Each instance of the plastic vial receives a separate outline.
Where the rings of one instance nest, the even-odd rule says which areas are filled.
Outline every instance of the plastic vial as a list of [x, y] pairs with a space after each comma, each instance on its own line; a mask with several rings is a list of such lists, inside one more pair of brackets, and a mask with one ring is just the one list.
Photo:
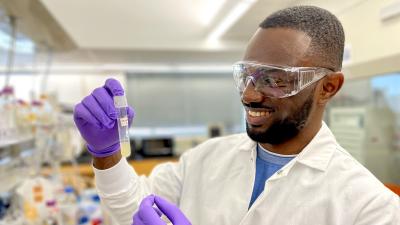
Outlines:
[[121, 96], [114, 96], [114, 104], [117, 111], [117, 116], [118, 130], [120, 143], [121, 153], [123, 157], [129, 157], [131, 154], [130, 140], [129, 135], [128, 114], [128, 107], [126, 98], [125, 94]]

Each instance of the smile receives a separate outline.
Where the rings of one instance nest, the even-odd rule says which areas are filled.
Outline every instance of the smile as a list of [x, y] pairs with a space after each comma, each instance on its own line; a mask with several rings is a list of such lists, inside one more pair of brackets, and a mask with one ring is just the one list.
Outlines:
[[271, 109], [263, 108], [247, 108], [246, 106], [246, 115], [247, 113], [246, 119], [249, 124], [253, 126], [258, 126], [262, 125], [266, 123], [270, 120], [270, 118], [274, 111], [271, 107]]
[[268, 116], [266, 117], [270, 116], [271, 112], [267, 111], [253, 111], [249, 110], [248, 113], [251, 117], [263, 117]]

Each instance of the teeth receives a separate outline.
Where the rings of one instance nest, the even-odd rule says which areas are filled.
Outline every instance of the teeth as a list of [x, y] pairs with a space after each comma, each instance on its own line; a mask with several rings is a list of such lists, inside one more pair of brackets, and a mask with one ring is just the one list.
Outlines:
[[249, 109], [248, 114], [253, 117], [267, 116], [271, 113], [267, 112], [260, 112], [250, 111]]

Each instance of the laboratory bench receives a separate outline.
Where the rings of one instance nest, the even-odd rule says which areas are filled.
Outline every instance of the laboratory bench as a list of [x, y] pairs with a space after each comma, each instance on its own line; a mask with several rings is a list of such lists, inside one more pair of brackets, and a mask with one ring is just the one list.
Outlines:
[[[176, 162], [178, 161], [178, 157], [162, 157], [158, 158], [151, 158], [139, 160], [129, 160], [129, 164], [134, 168], [138, 175], [149, 175], [154, 167], [159, 164], [167, 162]], [[82, 176], [93, 177], [94, 175], [91, 163], [83, 163], [85, 164], [78, 164], [77, 168], [71, 165], [62, 165], [60, 169], [61, 174], [72, 174], [77, 172], [76, 169], [78, 170], [80, 175]], [[50, 175], [52, 171], [50, 168], [46, 167], [42, 170], [43, 175]]]

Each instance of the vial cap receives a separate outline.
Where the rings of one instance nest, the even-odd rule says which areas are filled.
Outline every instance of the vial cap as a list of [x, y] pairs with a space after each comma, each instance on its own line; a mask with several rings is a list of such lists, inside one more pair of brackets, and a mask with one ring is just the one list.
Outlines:
[[74, 188], [70, 186], [66, 186], [64, 189], [64, 192], [67, 193], [73, 193], [74, 192]]

